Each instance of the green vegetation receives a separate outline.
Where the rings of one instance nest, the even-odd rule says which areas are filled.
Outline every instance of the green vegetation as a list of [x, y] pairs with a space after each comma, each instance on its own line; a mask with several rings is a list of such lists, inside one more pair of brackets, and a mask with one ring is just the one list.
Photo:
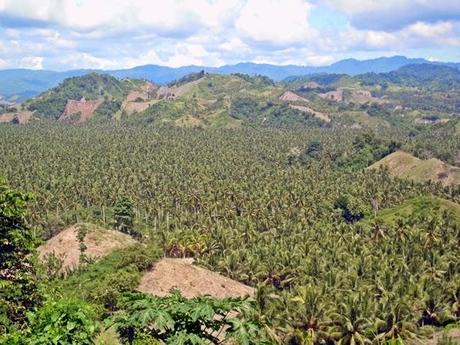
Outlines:
[[31, 308], [40, 305], [42, 296], [38, 290], [37, 283], [36, 274], [31, 256], [34, 248], [34, 238], [24, 219], [26, 212], [26, 204], [30, 199], [30, 195], [22, 193], [8, 187], [3, 179], [0, 179], [0, 334], [10, 327], [24, 323], [26, 316], [26, 311]]
[[[139, 232], [141, 244], [118, 250], [95, 262], [90, 262], [63, 278], [58, 276], [46, 286], [63, 299], [89, 305], [95, 313], [88, 316], [93, 321], [113, 320], [122, 341], [144, 343], [178, 338], [190, 343], [204, 336], [202, 325], [227, 308], [238, 310], [244, 303], [208, 299], [186, 300], [178, 295], [162, 298], [133, 294], [144, 272], [161, 256], [194, 257], [199, 264], [256, 288], [255, 302], [249, 314], [239, 313], [238, 320], [226, 319], [233, 326], [240, 325], [242, 334], [236, 344], [262, 343], [298, 344], [398, 342], [422, 335], [421, 331], [427, 325], [443, 327], [459, 320], [458, 288], [460, 267], [458, 261], [458, 204], [460, 196], [458, 186], [445, 188], [438, 184], [419, 184], [391, 177], [386, 170], [363, 169], [399, 145], [417, 145], [417, 135], [405, 142], [405, 134], [388, 129], [377, 132], [329, 128], [242, 128], [238, 130], [207, 130], [149, 126], [98, 125], [70, 126], [45, 124], [30, 126], [0, 126], [0, 172], [16, 187], [33, 192], [37, 199], [30, 204], [28, 220], [46, 235], [55, 226], [86, 222], [107, 225], [111, 220], [127, 233]], [[428, 139], [434, 146], [446, 139], [435, 135]], [[45, 307], [51, 302], [45, 297]], [[162, 323], [153, 322], [161, 317]]]
[[[191, 74], [160, 90], [139, 80], [121, 80], [95, 74], [66, 80], [62, 85], [25, 104], [37, 116], [52, 120], [60, 116], [68, 99], [103, 100], [90, 122], [73, 127], [50, 121], [39, 121], [26, 126], [0, 125], [0, 173], [13, 187], [0, 180], [0, 343], [15, 345], [120, 344], [257, 344], [322, 345], [407, 344], [430, 333], [437, 333], [457, 325], [460, 319], [460, 188], [452, 174], [447, 185], [442, 163], [434, 157], [458, 166], [460, 143], [459, 122], [448, 113], [458, 111], [457, 73], [442, 65], [425, 68], [408, 66], [393, 73], [356, 76], [322, 75], [290, 80], [282, 85], [262, 76]], [[162, 257], [186, 259], [255, 288], [252, 299], [185, 298], [178, 290], [163, 298], [135, 292], [145, 283], [144, 274]], [[74, 251], [75, 271], [64, 270], [61, 258], [52, 255], [37, 263], [35, 248], [39, 239], [46, 240], [68, 226], [75, 231], [78, 248]], [[90, 255], [90, 234], [96, 244], [110, 229], [130, 244], [96, 259]], [[126, 110], [128, 92], [141, 111], [137, 113]], [[345, 99], [328, 99], [323, 93], [339, 89]], [[398, 167], [370, 169], [396, 157]], [[437, 340], [446, 344], [455, 341], [446, 336]], [[431, 173], [440, 182], [426, 182]], [[30, 191], [35, 198], [16, 190]]]
[[[217, 300], [207, 297], [199, 297], [187, 300], [176, 289], [170, 297], [162, 298], [144, 295], [139, 293], [126, 295], [121, 302], [122, 311], [114, 316], [111, 322], [115, 325], [124, 344], [160, 344], [159, 340], [168, 344], [221, 344], [224, 338], [232, 343], [243, 344], [268, 344], [261, 326], [250, 312], [253, 308], [247, 302], [236, 299]], [[248, 314], [243, 318], [232, 317], [237, 312], [241, 315]]]
[[23, 106], [29, 110], [36, 111], [41, 117], [57, 120], [64, 110], [68, 100], [79, 100], [83, 98], [87, 100], [105, 99], [107, 102], [103, 109], [100, 110], [102, 116], [108, 116], [108, 110], [113, 110], [113, 106], [118, 103], [113, 103], [112, 99], [119, 99], [127, 96], [128, 87], [128, 83], [119, 80], [108, 75], [103, 75], [92, 73], [84, 76], [68, 78], [58, 86], [44, 93], [37, 98], [27, 101]]

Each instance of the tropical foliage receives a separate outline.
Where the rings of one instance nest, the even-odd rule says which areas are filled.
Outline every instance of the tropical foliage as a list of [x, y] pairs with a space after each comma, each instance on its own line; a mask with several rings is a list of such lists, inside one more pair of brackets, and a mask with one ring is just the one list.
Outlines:
[[[209, 130], [111, 124], [74, 126], [44, 124], [21, 127], [0, 126], [0, 171], [14, 187], [33, 192], [37, 197], [29, 206], [29, 214], [25, 218], [25, 197], [5, 187], [6, 200], [19, 195], [19, 205], [8, 201], [1, 206], [5, 220], [21, 219], [20, 227], [6, 227], [1, 236], [28, 234], [26, 224], [34, 224], [46, 239], [57, 229], [69, 224], [91, 222], [110, 227], [113, 223], [142, 232], [141, 243], [134, 247], [117, 251], [96, 262], [91, 262], [62, 279], [57, 277], [45, 286], [61, 295], [90, 305], [98, 314], [90, 320], [113, 320], [124, 342], [154, 343], [159, 340], [186, 344], [210, 339], [202, 327], [230, 327], [236, 344], [269, 343], [290, 344], [341, 344], [398, 343], [421, 336], [425, 327], [444, 327], [459, 322], [459, 226], [458, 207], [460, 191], [458, 186], [445, 187], [435, 183], [416, 183], [391, 177], [386, 170], [366, 170], [366, 166], [396, 148], [424, 147], [434, 152], [451, 153], [458, 149], [457, 137], [446, 128], [408, 137], [404, 129], [381, 129], [371, 132], [347, 128], [271, 128], [258, 126], [236, 130]], [[186, 300], [178, 294], [164, 298], [133, 294], [141, 276], [162, 255], [178, 257], [193, 256], [197, 263], [256, 288], [255, 302], [246, 312], [243, 301], [218, 301], [207, 298]], [[218, 319], [213, 317], [236, 309], [239, 318]], [[37, 309], [37, 320], [48, 318], [47, 299], [42, 313]], [[37, 325], [30, 319], [24, 320], [26, 330]], [[452, 140], [446, 145], [446, 133], [451, 133]], [[425, 200], [439, 200], [430, 204]]]

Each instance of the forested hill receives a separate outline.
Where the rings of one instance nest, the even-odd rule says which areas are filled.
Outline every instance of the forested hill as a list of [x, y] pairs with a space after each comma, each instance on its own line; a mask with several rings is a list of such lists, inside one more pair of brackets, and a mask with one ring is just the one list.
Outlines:
[[353, 76], [342, 74], [317, 74], [312, 76], [291, 78], [283, 82], [277, 82], [266, 77], [235, 73], [230, 75], [214, 74], [203, 71], [193, 73], [161, 86], [142, 79], [118, 78], [105, 74], [94, 73], [66, 79], [59, 85], [21, 104], [9, 105], [0, 105], [0, 122], [26, 123], [37, 120], [58, 121], [70, 124], [92, 122], [110, 122], [207, 128], [237, 128], [250, 126], [293, 127], [298, 126], [331, 127], [380, 128], [393, 127], [406, 130], [446, 124], [454, 125], [460, 115], [460, 72], [454, 67], [431, 64], [416, 64], [402, 67], [396, 71], [385, 73], [370, 73]]
[[451, 90], [460, 88], [460, 69], [444, 65], [422, 63], [420, 64], [412, 64], [404, 66], [394, 71], [383, 73], [366, 73], [353, 76], [346, 74], [318, 74], [309, 76], [289, 77], [285, 79], [285, 83], [290, 84], [298, 84], [308, 82], [315, 82], [324, 87], [331, 87], [347, 83], [349, 84], [356, 83], [367, 86], [378, 85], [384, 86], [393, 85], [409, 87], [416, 87], [435, 90]]
[[[189, 66], [174, 68], [164, 66], [152, 65], [138, 66], [134, 68], [108, 71], [98, 70], [86, 70], [82, 69], [59, 72], [54, 71], [18, 69], [0, 71], [0, 100], [16, 102], [25, 100], [57, 85], [68, 77], [80, 76], [94, 72], [108, 74], [120, 78], [126, 78], [145, 79], [158, 84], [165, 84], [189, 74], [204, 70], [209, 73], [225, 74], [240, 73], [252, 75], [264, 75], [274, 80], [279, 81], [291, 76], [300, 76], [321, 73], [342, 73], [352, 75], [356, 75], [370, 72], [377, 73], [390, 72], [409, 64], [418, 64], [429, 63], [424, 59], [414, 59], [401, 56], [393, 56], [367, 60], [348, 59], [339, 61], [328, 66], [315, 67], [311, 66], [257, 64], [253, 63], [240, 63], [233, 65], [226, 65], [219, 67], [195, 66]], [[458, 67], [455, 63], [444, 64], [445, 66]]]

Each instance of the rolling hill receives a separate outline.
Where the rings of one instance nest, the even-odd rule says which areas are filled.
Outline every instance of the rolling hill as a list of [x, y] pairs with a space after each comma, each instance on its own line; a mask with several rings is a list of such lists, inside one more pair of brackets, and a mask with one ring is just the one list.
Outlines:
[[39, 258], [44, 263], [49, 256], [53, 255], [58, 259], [62, 261], [62, 265], [60, 269], [60, 273], [67, 273], [77, 268], [80, 263], [80, 244], [78, 240], [78, 234], [79, 228], [83, 226], [88, 229], [84, 239], [84, 243], [87, 247], [85, 253], [88, 258], [93, 259], [104, 257], [114, 250], [127, 247], [136, 243], [130, 236], [117, 231], [104, 229], [88, 224], [77, 224], [62, 231], [47, 241], [38, 248]]
[[66, 79], [57, 86], [20, 104], [0, 106], [0, 122], [25, 123], [34, 118], [58, 121], [68, 123], [83, 123], [89, 121], [123, 121], [131, 123], [147, 123], [164, 124], [182, 127], [222, 127], [235, 128], [244, 125], [285, 126], [309, 125], [316, 126], [337, 126], [359, 128], [365, 127], [369, 128], [399, 126], [431, 125], [453, 121], [460, 115], [460, 103], [456, 102], [460, 94], [460, 72], [452, 66], [421, 64], [403, 66], [398, 70], [387, 73], [352, 76], [343, 74], [320, 74], [278, 82], [260, 75], [208, 73], [204, 71], [189, 74], [164, 85], [159, 85], [144, 79], [118, 78], [108, 74], [92, 73]]
[[446, 186], [460, 184], [460, 168], [452, 166], [438, 159], [432, 158], [427, 160], [423, 160], [401, 151], [397, 151], [370, 166], [369, 169], [378, 169], [384, 167], [388, 168], [390, 174], [401, 178], [410, 179], [419, 182], [427, 182], [425, 181], [439, 182]]
[[[71, 123], [81, 123], [89, 121], [124, 121], [132, 123], [147, 123], [168, 124], [181, 127], [238, 127], [244, 124], [284, 125], [308, 124], [320, 126], [331, 121], [330, 116], [315, 104], [285, 88], [266, 77], [239, 74], [225, 75], [201, 72], [188, 75], [167, 85], [159, 86], [145, 80], [135, 79], [119, 79], [112, 76], [93, 73], [79, 77], [68, 78], [59, 85], [26, 102], [19, 107], [21, 111], [32, 112], [35, 118]], [[13, 120], [13, 115], [7, 112], [0, 116], [4, 123]]]
[[[389, 72], [409, 64], [427, 63], [429, 61], [422, 59], [412, 59], [401, 56], [393, 56], [367, 60], [346, 59], [327, 66], [316, 67], [293, 65], [278, 65], [247, 63], [241, 63], [233, 65], [225, 65], [220, 67], [188, 66], [174, 68], [156, 65], [138, 66], [130, 69], [110, 70], [82, 70], [58, 71], [38, 70], [16, 69], [0, 71], [0, 100], [3, 98], [10, 101], [23, 101], [57, 85], [65, 79], [71, 77], [80, 76], [94, 72], [108, 74], [120, 78], [145, 79], [158, 84], [166, 84], [189, 74], [203, 70], [209, 73], [226, 74], [240, 73], [252, 75], [263, 75], [278, 81], [291, 76], [301, 76], [322, 73], [334, 73], [354, 75], [371, 72], [378, 73]], [[457, 64], [447, 64], [453, 67], [458, 67]]]

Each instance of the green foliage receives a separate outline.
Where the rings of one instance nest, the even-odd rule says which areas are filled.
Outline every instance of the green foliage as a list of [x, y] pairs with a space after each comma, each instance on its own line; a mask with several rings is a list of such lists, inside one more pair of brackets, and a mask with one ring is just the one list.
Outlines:
[[[44, 93], [37, 98], [26, 102], [27, 109], [34, 111], [38, 115], [48, 119], [58, 119], [64, 110], [67, 100], [79, 100], [82, 98], [89, 100], [93, 100], [103, 98], [121, 98], [127, 95], [126, 85], [121, 81], [111, 76], [93, 73], [79, 77], [74, 77], [66, 79], [58, 86]], [[107, 112], [112, 109], [118, 104], [116, 101], [107, 101], [100, 111], [101, 115], [107, 115]]]
[[26, 311], [40, 304], [41, 298], [37, 288], [37, 281], [32, 258], [35, 242], [32, 232], [26, 225], [25, 220], [27, 203], [32, 199], [30, 195], [18, 191], [7, 186], [5, 180], [0, 179], [0, 332], [12, 324], [24, 322]]
[[351, 152], [346, 152], [338, 159], [337, 163], [340, 168], [349, 169], [362, 169], [368, 167], [368, 166], [400, 148], [402, 144], [391, 140], [384, 140], [377, 138], [375, 134], [371, 132], [366, 132], [356, 135], [352, 143]]
[[287, 104], [261, 100], [245, 96], [243, 97], [238, 97], [232, 100], [229, 111], [230, 116], [239, 120], [244, 120], [248, 124], [256, 126], [265, 125], [263, 126], [286, 127], [293, 127], [302, 125], [321, 126], [326, 125], [323, 121], [318, 119], [311, 114], [306, 113], [288, 106]]
[[122, 101], [119, 99], [112, 99], [110, 100], [105, 100], [96, 110], [94, 114], [93, 121], [112, 120], [115, 114], [120, 111], [122, 105]]
[[177, 290], [172, 292], [171, 296], [163, 297], [150, 296], [140, 293], [124, 295], [121, 304], [122, 311], [114, 316], [111, 322], [116, 325], [120, 337], [125, 344], [137, 344], [141, 339], [143, 344], [149, 339], [160, 340], [168, 344], [184, 345], [201, 344], [220, 344], [223, 338], [233, 343], [243, 345], [267, 343], [261, 324], [255, 320], [244, 316], [249, 316], [251, 306], [248, 302], [237, 299], [218, 300], [207, 297], [199, 297], [191, 299], [186, 299]]
[[[239, 130], [208, 130], [105, 125], [69, 126], [34, 125], [20, 127], [0, 126], [0, 168], [14, 186], [33, 191], [37, 196], [37, 202], [31, 204], [30, 222], [37, 224], [76, 223], [76, 217], [99, 221], [108, 217], [100, 215], [125, 194], [136, 206], [136, 225], [143, 229], [144, 241], [151, 240], [164, 246], [155, 250], [156, 259], [164, 253], [196, 256], [197, 263], [252, 286], [258, 286], [257, 313], [281, 344], [326, 343], [359, 341], [353, 333], [376, 343], [378, 335], [390, 340], [391, 328], [396, 325], [404, 342], [418, 331], [422, 323], [445, 324], [458, 321], [458, 286], [460, 267], [458, 263], [458, 216], [439, 207], [416, 207], [416, 215], [406, 211], [405, 201], [434, 196], [458, 206], [460, 191], [457, 187], [444, 188], [437, 184], [420, 184], [391, 177], [387, 171], [371, 171], [360, 168], [387, 151], [393, 141], [415, 146], [422, 139], [443, 153], [443, 144], [450, 151], [455, 146], [446, 130], [405, 138], [406, 131], [380, 130], [371, 135], [347, 128], [243, 128]], [[153, 262], [151, 253], [139, 247], [118, 251], [73, 273], [64, 280], [54, 283], [64, 296], [77, 296], [103, 312], [110, 313], [119, 309], [118, 297], [137, 288], [143, 270]], [[335, 202], [343, 197], [350, 212], [365, 215], [360, 222], [345, 222]], [[288, 164], [288, 156], [294, 148], [297, 153], [316, 157], [308, 164]], [[343, 158], [358, 163], [345, 169], [337, 163]], [[394, 221], [386, 222], [386, 209], [392, 211]], [[372, 217], [374, 200], [378, 207], [377, 218]], [[400, 217], [393, 214], [399, 207]]]
[[57, 287], [66, 296], [74, 296], [88, 302], [96, 304], [100, 307], [112, 311], [117, 308], [117, 301], [120, 295], [125, 292], [132, 291], [137, 287], [142, 273], [150, 267], [162, 254], [161, 250], [153, 244], [148, 246], [136, 245], [128, 248], [116, 250], [105, 257], [72, 273], [64, 280], [57, 283]]
[[78, 300], [72, 299], [63, 299], [56, 301], [48, 301], [37, 312], [29, 314], [29, 320], [30, 328], [27, 335], [26, 344], [35, 345], [47, 344], [54, 345], [71, 345], [73, 344], [90, 345], [94, 344], [94, 338], [97, 331], [96, 314], [91, 306]]
[[130, 235], [139, 235], [134, 228], [134, 219], [135, 215], [134, 210], [134, 206], [130, 200], [126, 197], [122, 197], [115, 205], [114, 210], [114, 229]]

